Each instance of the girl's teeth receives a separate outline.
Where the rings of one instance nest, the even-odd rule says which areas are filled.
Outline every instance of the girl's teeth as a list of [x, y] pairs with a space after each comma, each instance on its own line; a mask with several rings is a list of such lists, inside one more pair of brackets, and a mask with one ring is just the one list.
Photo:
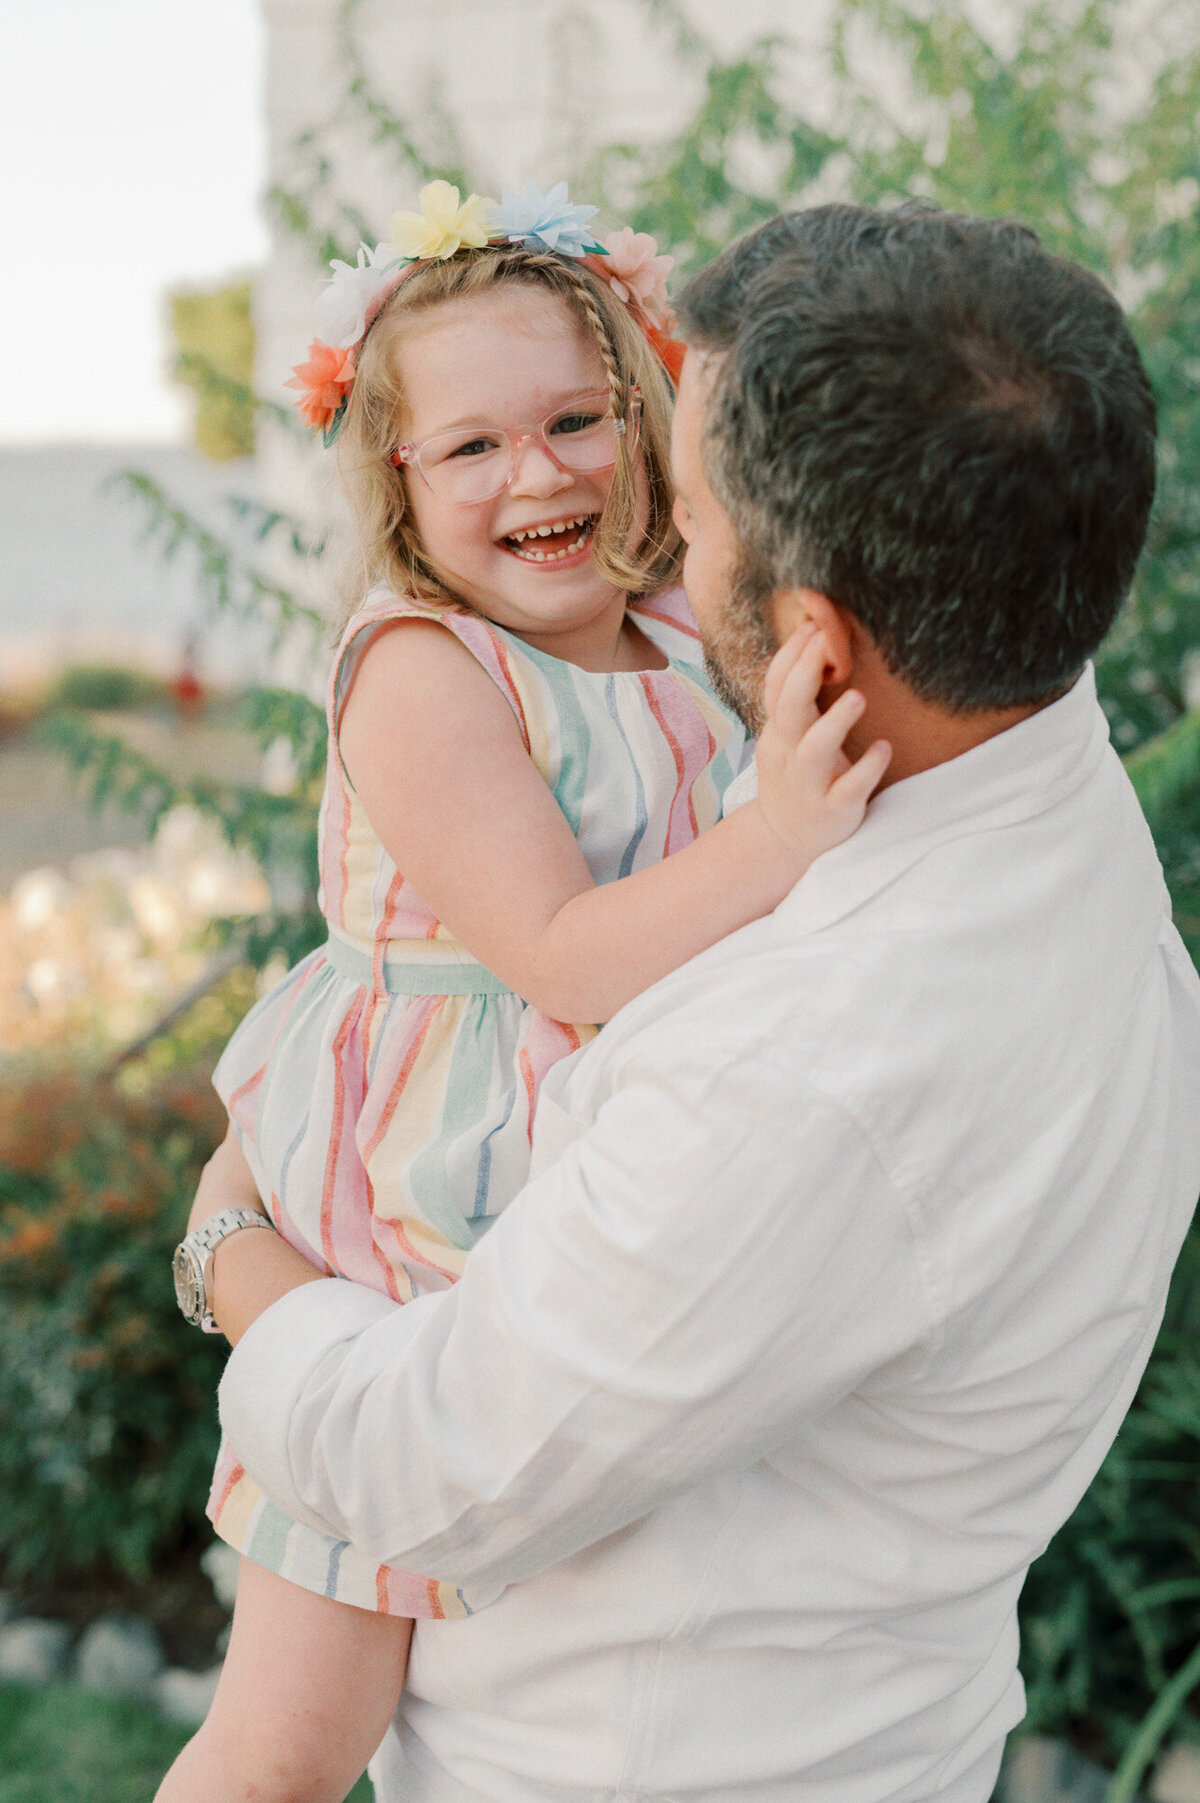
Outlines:
[[526, 561], [556, 561], [573, 554], [583, 547], [589, 537], [586, 531], [580, 534], [578, 538], [569, 545], [560, 550], [552, 552], [533, 550], [517, 549], [515, 555]]
[[571, 519], [520, 531], [509, 535], [513, 542], [519, 543], [528, 538], [549, 536], [569, 529], [574, 526], [581, 526], [585, 524], [589, 516], [578, 516]]
[[[514, 547], [514, 554], [526, 561], [555, 561], [575, 553], [587, 542], [591, 526], [591, 516], [579, 516], [573, 519], [530, 529], [509, 535], [509, 543]], [[569, 530], [573, 527], [584, 528], [572, 544], [555, 551], [546, 551], [524, 548], [526, 541], [549, 536]]]

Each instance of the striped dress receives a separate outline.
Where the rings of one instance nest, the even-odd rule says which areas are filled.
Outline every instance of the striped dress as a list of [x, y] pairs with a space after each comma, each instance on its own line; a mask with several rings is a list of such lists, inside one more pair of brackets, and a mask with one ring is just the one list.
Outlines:
[[[507, 699], [531, 759], [567, 818], [598, 884], [621, 878], [685, 846], [720, 817], [723, 793], [750, 756], [743, 728], [715, 699], [704, 672], [698, 635], [681, 589], [632, 605], [638, 627], [670, 660], [662, 671], [593, 673], [545, 653], [472, 613], [436, 610], [377, 591], [352, 618], [336, 655], [328, 692], [329, 758], [320, 822], [320, 899], [330, 936], [257, 1004], [229, 1042], [213, 1078], [279, 1232], [321, 1269], [372, 1286], [400, 1303], [455, 1281], [471, 1248], [527, 1178], [536, 1097], [546, 1072], [598, 1030], [552, 1020], [521, 1000], [452, 938], [385, 853], [347, 779], [336, 742], [339, 716], [355, 667], [377, 633], [403, 617], [438, 621], [471, 652]], [[372, 1563], [352, 1547], [293, 1522], [259, 1491], [229, 1446], [222, 1444], [208, 1509], [218, 1534], [243, 1554], [306, 1588], [360, 1606], [406, 1616], [459, 1617], [472, 1605], [456, 1587]]]

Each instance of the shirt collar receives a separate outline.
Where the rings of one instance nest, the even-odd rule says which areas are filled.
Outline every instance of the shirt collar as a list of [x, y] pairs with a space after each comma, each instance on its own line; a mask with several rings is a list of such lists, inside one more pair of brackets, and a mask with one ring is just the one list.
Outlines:
[[1108, 725], [1097, 699], [1094, 672], [1089, 662], [1070, 690], [1055, 702], [959, 756], [888, 787], [870, 804], [864, 824], [846, 842], [819, 857], [775, 913], [791, 929], [816, 930], [851, 912], [937, 846], [967, 833], [1016, 824], [1046, 811], [1089, 779], [1110, 753]]

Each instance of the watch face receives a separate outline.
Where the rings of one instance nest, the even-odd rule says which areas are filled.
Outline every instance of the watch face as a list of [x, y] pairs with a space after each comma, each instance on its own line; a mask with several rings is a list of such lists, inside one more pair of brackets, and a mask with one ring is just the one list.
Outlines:
[[205, 1297], [201, 1280], [202, 1272], [190, 1248], [182, 1244], [175, 1251], [172, 1265], [177, 1303], [185, 1318], [194, 1325], [200, 1322]]

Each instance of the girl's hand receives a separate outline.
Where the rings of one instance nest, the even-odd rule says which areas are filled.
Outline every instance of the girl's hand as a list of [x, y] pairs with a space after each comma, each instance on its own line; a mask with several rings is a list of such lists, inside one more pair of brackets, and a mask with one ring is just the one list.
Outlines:
[[850, 836], [862, 822], [869, 798], [883, 776], [891, 757], [891, 745], [877, 739], [853, 764], [844, 752], [845, 739], [862, 714], [866, 702], [858, 691], [849, 688], [822, 714], [816, 706], [828, 655], [823, 635], [809, 623], [791, 636], [775, 655], [766, 677], [764, 698], [767, 720], [756, 751], [760, 809], [775, 834], [806, 864]]

